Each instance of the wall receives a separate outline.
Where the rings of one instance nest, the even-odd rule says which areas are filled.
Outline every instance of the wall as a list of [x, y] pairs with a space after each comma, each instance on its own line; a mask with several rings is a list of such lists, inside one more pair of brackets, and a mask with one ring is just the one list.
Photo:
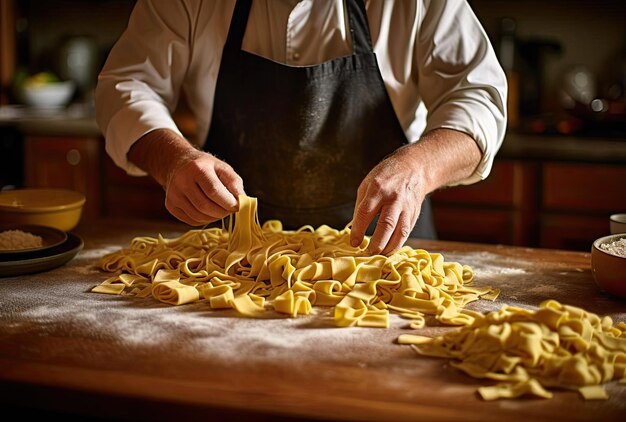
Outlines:
[[55, 70], [56, 64], [56, 55], [63, 40], [68, 36], [87, 35], [94, 38], [99, 48], [102, 64], [109, 50], [126, 26], [130, 13], [135, 2], [130, 0], [21, 0], [16, 3], [18, 15], [16, 25], [18, 32], [18, 65], [27, 65], [31, 71], [37, 71], [49, 69]]
[[552, 111], [558, 108], [557, 93], [563, 73], [572, 66], [582, 64], [588, 67], [598, 78], [600, 87], [604, 89], [615, 82], [626, 77], [625, 58], [626, 50], [626, 1], [620, 0], [480, 0], [468, 0], [496, 46], [499, 33], [500, 18], [510, 17], [516, 20], [518, 38], [526, 40], [533, 38], [554, 40], [562, 44], [562, 54], [547, 56], [545, 63], [544, 81], [546, 89], [546, 99], [545, 110]]
[[[557, 94], [563, 73], [574, 64], [585, 64], [598, 78], [601, 89], [625, 77], [626, 69], [623, 59], [626, 49], [626, 0], [468, 0], [497, 48], [500, 20], [504, 17], [514, 18], [517, 23], [517, 34], [520, 39], [546, 39], [558, 41], [562, 46], [562, 53], [558, 55], [547, 55], [545, 62], [545, 110], [552, 111], [559, 108]], [[36, 69], [54, 67], [55, 53], [63, 38], [68, 35], [87, 34], [97, 39], [103, 62], [110, 47], [124, 29], [135, 0], [21, 0], [15, 3], [20, 17], [16, 23], [18, 30], [18, 63], [27, 64]]]

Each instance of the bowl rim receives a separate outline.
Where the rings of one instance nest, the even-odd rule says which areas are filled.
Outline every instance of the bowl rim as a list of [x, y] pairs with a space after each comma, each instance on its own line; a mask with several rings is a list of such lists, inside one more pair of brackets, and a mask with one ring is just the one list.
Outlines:
[[[610, 216], [610, 221], [613, 222], [620, 224], [626, 224], [626, 213], [615, 213]], [[618, 220], [617, 218], [622, 218], [622, 220]]]
[[[60, 192], [71, 193], [78, 198], [74, 201], [66, 204], [34, 207], [26, 207], [28, 208], [10, 205], [0, 204], [0, 211], [6, 211], [26, 214], [27, 213], [33, 214], [34, 213], [42, 213], [58, 211], [73, 210], [77, 208], [81, 208], [84, 204], [86, 200], [85, 195], [76, 191], [65, 189], [61, 189], [31, 188], [19, 189], [20, 191], [39, 192], [45, 191], [46, 192]], [[13, 193], [18, 191], [18, 189], [13, 191], [4, 191], [7, 193]]]
[[606, 243], [621, 239], [626, 237], [626, 233], [616, 233], [618, 234], [613, 234], [601, 237], [595, 240], [592, 245], [594, 249], [606, 255], [619, 259], [626, 260], [626, 257], [621, 256], [609, 253], [598, 246], [603, 243]]
[[23, 85], [20, 89], [32, 91], [53, 87], [75, 87], [75, 82], [71, 79], [67, 79], [67, 80], [48, 82], [42, 84], [30, 85]]

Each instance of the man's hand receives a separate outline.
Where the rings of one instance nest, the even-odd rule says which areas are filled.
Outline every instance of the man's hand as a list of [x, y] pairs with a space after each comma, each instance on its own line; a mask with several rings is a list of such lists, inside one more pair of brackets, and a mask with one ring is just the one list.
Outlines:
[[180, 220], [194, 226], [202, 225], [220, 219], [237, 210], [238, 206], [238, 195], [244, 193], [242, 180], [228, 164], [207, 153], [197, 150], [183, 138], [170, 130], [160, 129], [149, 133], [134, 143], [128, 154], [130, 160], [153, 176], [166, 190], [165, 205], [169, 212]]
[[378, 221], [367, 250], [371, 254], [389, 254], [400, 248], [408, 238], [419, 216], [422, 203], [426, 195], [443, 186], [463, 180], [471, 175], [480, 161], [482, 154], [476, 142], [467, 134], [449, 129], [437, 129], [427, 133], [418, 142], [400, 148], [376, 166], [365, 178], [358, 189], [351, 234], [351, 245], [356, 246], [362, 243], [367, 228], [377, 214]]
[[419, 163], [413, 156], [412, 152], [413, 144], [399, 149], [393, 154], [381, 162], [367, 175], [358, 188], [351, 235], [351, 243], [354, 247], [360, 244], [367, 228], [376, 215], [380, 215], [368, 248], [369, 254], [390, 253], [401, 247], [409, 236], [419, 216], [421, 205], [427, 192], [426, 187], [420, 178]]
[[173, 170], [168, 179], [166, 186], [166, 208], [177, 218], [191, 225], [201, 225], [221, 219], [238, 210], [238, 195], [244, 193], [242, 180], [228, 164], [209, 154], [198, 151], [199, 155], [194, 158], [190, 158]]

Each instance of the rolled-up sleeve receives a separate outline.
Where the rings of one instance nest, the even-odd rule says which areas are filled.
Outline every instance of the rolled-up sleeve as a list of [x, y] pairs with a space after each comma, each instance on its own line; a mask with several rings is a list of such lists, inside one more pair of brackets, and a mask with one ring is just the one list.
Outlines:
[[132, 175], [145, 175], [146, 173], [127, 160], [127, 154], [133, 143], [150, 131], [163, 128], [180, 133], [171, 115], [178, 101], [180, 88], [189, 63], [189, 43], [192, 26], [192, 13], [185, 2], [163, 0], [147, 1], [139, 0], [135, 6], [126, 29], [112, 49], [99, 77], [95, 93], [96, 120], [105, 138], [107, 152], [116, 164]]
[[422, 20], [414, 56], [419, 89], [423, 101], [428, 111], [425, 132], [439, 128], [447, 128], [464, 132], [473, 138], [482, 152], [482, 158], [474, 173], [468, 178], [458, 184], [470, 184], [486, 178], [490, 172], [495, 155], [502, 144], [506, 128], [506, 103], [507, 87], [506, 78], [486, 34], [472, 10], [465, 0], [424, 1]]

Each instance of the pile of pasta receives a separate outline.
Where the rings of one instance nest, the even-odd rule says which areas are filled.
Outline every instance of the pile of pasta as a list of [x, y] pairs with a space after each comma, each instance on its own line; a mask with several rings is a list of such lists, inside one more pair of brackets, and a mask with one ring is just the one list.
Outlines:
[[549, 399], [553, 396], [545, 387], [577, 389], [585, 399], [607, 399], [608, 395], [601, 384], [614, 380], [626, 383], [626, 323], [622, 322], [615, 325], [609, 316], [601, 318], [597, 315], [576, 307], [561, 304], [553, 300], [542, 302], [538, 310], [531, 310], [504, 305], [500, 310], [485, 314], [473, 313], [474, 321], [469, 325], [434, 338], [406, 334], [399, 336], [398, 343], [411, 345], [419, 355], [452, 358], [451, 365], [462, 370], [473, 377], [501, 381], [497, 385], [478, 388], [478, 392], [483, 399], [512, 398], [527, 394]]
[[424, 327], [426, 314], [434, 315], [442, 324], [463, 325], [473, 323], [474, 316], [461, 310], [467, 303], [483, 298], [494, 300], [498, 293], [488, 287], [471, 287], [473, 270], [456, 262], [445, 262], [443, 255], [405, 246], [391, 256], [365, 254], [369, 238], [356, 248], [350, 245], [350, 229], [337, 230], [327, 226], [313, 227], [305, 226], [296, 231], [283, 231], [280, 221], [270, 220], [261, 227], [258, 220], [256, 198], [241, 196], [239, 211], [229, 220], [228, 227], [192, 230], [175, 239], [139, 237], [133, 239], [129, 248], [105, 256], [97, 262], [100, 269], [116, 274], [94, 288], [92, 292], [135, 295], [141, 297], [151, 296], [162, 302], [177, 305], [204, 300], [214, 309], [233, 308], [242, 316], [259, 317], [269, 308], [294, 317], [311, 313], [313, 306], [334, 306], [334, 321], [337, 326], [388, 327], [390, 310], [410, 319], [412, 328]]

